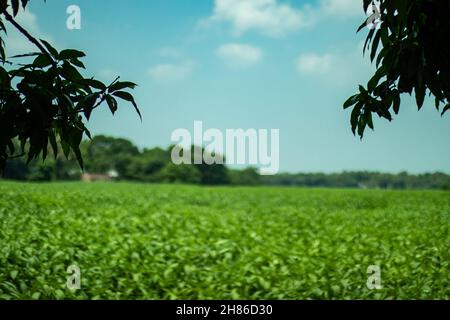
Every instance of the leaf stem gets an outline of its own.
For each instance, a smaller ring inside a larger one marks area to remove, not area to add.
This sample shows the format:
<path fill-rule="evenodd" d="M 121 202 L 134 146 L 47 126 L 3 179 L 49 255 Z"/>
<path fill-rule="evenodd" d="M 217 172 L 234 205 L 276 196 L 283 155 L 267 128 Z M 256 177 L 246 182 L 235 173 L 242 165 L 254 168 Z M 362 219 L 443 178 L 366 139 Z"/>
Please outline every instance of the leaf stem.
<path fill-rule="evenodd" d="M 5 16 L 5 17 L 8 22 L 9 22 L 20 32 L 32 43 L 36 46 L 37 46 L 39 50 L 49 58 L 53 67 L 57 67 L 57 63 L 51 55 L 37 39 L 33 37 L 30 33 L 14 20 L 14 19 L 6 10 L 1 13 Z"/>

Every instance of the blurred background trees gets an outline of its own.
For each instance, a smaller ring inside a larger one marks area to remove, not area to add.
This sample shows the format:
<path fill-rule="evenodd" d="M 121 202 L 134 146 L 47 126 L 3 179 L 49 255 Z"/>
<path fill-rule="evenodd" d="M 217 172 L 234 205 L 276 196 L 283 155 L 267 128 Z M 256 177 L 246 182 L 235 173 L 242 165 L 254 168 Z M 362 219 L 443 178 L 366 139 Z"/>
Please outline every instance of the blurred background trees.
<path fill-rule="evenodd" d="M 170 157 L 173 146 L 164 149 L 159 147 L 141 150 L 131 142 L 123 138 L 117 138 L 100 135 L 81 142 L 81 149 L 82 155 L 85 160 L 85 172 L 90 173 L 107 175 L 112 173 L 112 180 L 123 181 L 132 181 L 146 183 L 180 183 L 206 185 L 229 185 L 256 186 L 261 185 L 313 187 L 352 188 L 413 189 L 441 189 L 450 190 L 450 176 L 443 173 L 432 173 L 413 175 L 403 172 L 396 174 L 363 171 L 326 174 L 322 173 L 283 173 L 272 176 L 260 176 L 256 168 L 233 169 L 221 164 L 208 165 L 204 163 L 196 165 L 190 165 L 186 164 L 178 165 L 173 164 Z M 81 179 L 82 173 L 76 160 L 68 160 L 61 155 L 55 158 L 50 156 L 45 162 L 41 160 L 33 160 L 27 167 L 25 158 L 9 159 L 2 178 L 13 180 L 30 181 L 76 181 Z M 193 150 L 205 151 L 199 147 L 191 146 L 191 155 Z M 48 155 L 53 155 L 50 149 Z"/>

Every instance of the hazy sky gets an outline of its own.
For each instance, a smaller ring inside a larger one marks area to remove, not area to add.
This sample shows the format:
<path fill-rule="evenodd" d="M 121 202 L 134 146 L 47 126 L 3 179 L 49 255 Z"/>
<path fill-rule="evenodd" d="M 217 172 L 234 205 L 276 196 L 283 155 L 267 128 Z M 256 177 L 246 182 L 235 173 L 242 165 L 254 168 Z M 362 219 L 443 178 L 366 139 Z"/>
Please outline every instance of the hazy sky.
<path fill-rule="evenodd" d="M 193 129 L 193 120 L 202 120 L 206 128 L 280 129 L 280 170 L 295 172 L 358 170 L 362 169 L 395 172 L 406 170 L 414 173 L 436 171 L 450 172 L 450 114 L 442 119 L 430 100 L 419 113 L 412 98 L 404 97 L 400 114 L 391 124 L 383 119 L 375 119 L 375 132 L 368 130 L 362 142 L 350 132 L 349 111 L 342 110 L 342 103 L 357 90 L 357 84 L 367 82 L 373 69 L 362 55 L 361 43 L 367 34 L 366 30 L 356 35 L 356 29 L 365 17 L 360 0 L 318 0 L 314 1 L 246 0 L 138 0 L 131 1 L 54 0 L 33 0 L 27 13 L 21 15 L 20 20 L 32 33 L 49 39 L 59 48 L 79 48 L 87 53 L 86 63 L 90 74 L 106 82 L 114 79 L 117 74 L 140 85 L 134 93 L 143 114 L 142 124 L 130 106 L 124 104 L 114 118 L 106 109 L 93 115 L 89 127 L 93 133 L 127 137 L 140 147 L 169 146 L 172 131 L 178 128 Z M 81 7 L 82 21 L 81 30 L 67 30 L 66 25 L 66 9 L 71 3 Z M 7 43 L 10 53 L 28 49 L 18 36 L 11 33 Z"/>

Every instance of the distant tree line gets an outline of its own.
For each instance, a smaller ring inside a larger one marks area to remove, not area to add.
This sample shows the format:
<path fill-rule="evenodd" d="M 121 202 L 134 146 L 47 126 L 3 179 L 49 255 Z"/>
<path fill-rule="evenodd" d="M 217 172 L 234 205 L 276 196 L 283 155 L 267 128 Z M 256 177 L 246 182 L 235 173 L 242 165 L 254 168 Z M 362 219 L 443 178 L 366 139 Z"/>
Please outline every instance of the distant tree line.
<path fill-rule="evenodd" d="M 287 186 L 320 187 L 343 188 L 397 189 L 437 189 L 450 190 L 450 175 L 438 172 L 413 175 L 403 172 L 396 174 L 362 171 L 348 172 L 328 174 L 320 173 L 279 174 L 274 176 L 267 176 L 261 177 L 262 184 L 267 185 L 280 186 L 278 185 Z"/>
<path fill-rule="evenodd" d="M 255 168 L 248 168 L 241 170 L 233 170 L 222 164 L 209 165 L 205 163 L 189 165 L 176 165 L 171 162 L 172 145 L 168 149 L 157 148 L 141 150 L 127 139 L 109 137 L 100 135 L 82 142 L 80 148 L 85 164 L 85 172 L 106 175 L 113 172 L 116 180 L 152 183 L 183 183 L 205 185 L 244 185 L 255 186 L 260 185 L 283 186 L 316 187 L 351 188 L 413 189 L 441 189 L 450 190 L 450 175 L 442 173 L 432 173 L 413 175 L 404 172 L 397 174 L 393 174 L 374 172 L 346 172 L 329 174 L 319 173 L 303 173 L 293 174 L 287 173 L 270 176 L 260 176 Z M 73 181 L 80 180 L 83 173 L 80 169 L 75 157 L 68 157 L 72 160 L 68 160 L 63 156 L 52 157 L 52 150 L 49 150 L 49 157 L 45 162 L 36 159 L 27 164 L 25 158 L 9 159 L 3 174 L 3 178 L 13 180 L 43 182 L 50 181 Z M 197 152 L 205 152 L 201 148 L 192 146 L 191 152 L 192 156 Z"/>

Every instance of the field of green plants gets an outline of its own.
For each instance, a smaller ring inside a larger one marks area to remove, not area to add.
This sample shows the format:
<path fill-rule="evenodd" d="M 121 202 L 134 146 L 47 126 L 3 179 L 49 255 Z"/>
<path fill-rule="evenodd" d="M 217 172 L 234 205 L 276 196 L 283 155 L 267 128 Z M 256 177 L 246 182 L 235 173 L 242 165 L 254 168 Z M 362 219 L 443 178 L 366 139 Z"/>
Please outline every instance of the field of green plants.
<path fill-rule="evenodd" d="M 450 192 L 425 191 L 332 190 L 273 188 L 212 188 L 172 185 L 109 184 L 105 183 L 27 184 L 0 182 L 0 299 L 392 299 L 450 299 L 450 249 Z M 81 288 L 73 292 L 66 287 L 69 265 L 77 265 L 81 271 Z M 369 265 L 379 265 L 381 272 L 381 289 L 368 290 Z"/>

